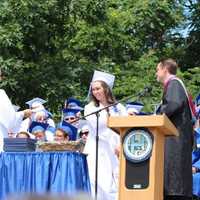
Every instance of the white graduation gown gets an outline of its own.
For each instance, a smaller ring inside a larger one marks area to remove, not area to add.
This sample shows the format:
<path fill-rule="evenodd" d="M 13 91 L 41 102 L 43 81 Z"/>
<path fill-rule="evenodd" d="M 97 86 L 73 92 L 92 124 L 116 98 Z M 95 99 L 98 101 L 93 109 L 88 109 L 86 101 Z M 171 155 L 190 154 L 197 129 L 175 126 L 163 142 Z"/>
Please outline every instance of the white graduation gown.
<path fill-rule="evenodd" d="M 13 130 L 19 123 L 21 119 L 22 121 L 23 116 L 24 116 L 23 112 L 20 112 L 16 113 L 12 105 L 12 104 L 7 95 L 3 89 L 0 89 L 0 151 L 4 150 L 3 149 L 3 138 L 8 136 L 8 132 L 9 130 Z"/>
<path fill-rule="evenodd" d="M 119 135 L 107 127 L 107 123 L 108 111 L 104 110 L 100 112 L 99 123 L 99 149 L 98 164 L 98 200 L 113 200 L 117 199 L 118 193 L 118 186 L 119 166 L 119 162 L 118 158 L 115 154 L 115 148 L 120 145 L 120 139 Z M 84 151 L 84 153 L 88 154 L 87 158 L 89 171 L 90 180 L 91 184 L 92 194 L 94 197 L 95 183 L 95 162 L 96 154 L 95 156 L 96 140 L 96 115 L 92 115 L 85 118 L 90 122 L 91 128 L 87 140 Z M 113 108 L 114 107 L 109 107 L 109 114 L 112 116 L 127 115 L 125 107 L 118 103 L 117 106 Z M 84 115 L 86 115 L 102 108 L 104 106 L 95 107 L 92 102 L 85 106 L 85 111 Z"/>
<path fill-rule="evenodd" d="M 23 111 L 18 111 L 20 112 L 16 112 L 16 120 L 14 124 L 16 125 L 12 127 L 9 131 L 10 132 L 16 134 L 20 132 L 20 127 L 24 117 L 24 115 Z"/>

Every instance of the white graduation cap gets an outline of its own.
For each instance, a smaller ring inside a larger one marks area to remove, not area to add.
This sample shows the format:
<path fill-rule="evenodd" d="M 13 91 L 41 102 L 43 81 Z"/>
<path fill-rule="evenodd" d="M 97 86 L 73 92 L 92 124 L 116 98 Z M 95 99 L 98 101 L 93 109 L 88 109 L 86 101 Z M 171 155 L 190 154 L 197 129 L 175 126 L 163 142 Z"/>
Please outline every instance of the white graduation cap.
<path fill-rule="evenodd" d="M 91 81 L 87 97 L 88 100 L 91 93 L 91 83 L 95 81 L 104 81 L 110 88 L 111 89 L 113 88 L 114 84 L 115 76 L 111 74 L 104 72 L 96 70 L 95 69 L 93 76 L 92 81 Z"/>
<path fill-rule="evenodd" d="M 31 100 L 26 102 L 27 105 L 29 105 L 29 108 L 37 108 L 41 106 L 42 105 L 47 102 L 48 101 L 46 101 L 42 99 L 37 97 L 38 98 L 34 98 Z"/>
<path fill-rule="evenodd" d="M 90 82 L 99 81 L 103 81 L 112 89 L 114 85 L 115 76 L 111 74 L 104 72 L 95 70 L 93 76 L 92 81 Z"/>

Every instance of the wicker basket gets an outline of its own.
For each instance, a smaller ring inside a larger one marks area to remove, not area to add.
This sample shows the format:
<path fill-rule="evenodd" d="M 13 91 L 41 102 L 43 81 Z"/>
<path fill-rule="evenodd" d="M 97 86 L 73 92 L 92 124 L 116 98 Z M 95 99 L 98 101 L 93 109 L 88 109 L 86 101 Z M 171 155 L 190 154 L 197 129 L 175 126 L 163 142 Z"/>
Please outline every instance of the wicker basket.
<path fill-rule="evenodd" d="M 77 140 L 79 141 L 74 141 L 58 142 L 54 141 L 50 142 L 40 142 L 42 141 L 37 142 L 37 150 L 40 151 L 74 151 L 83 152 L 84 146 L 85 146 L 85 142 L 81 140 Z"/>

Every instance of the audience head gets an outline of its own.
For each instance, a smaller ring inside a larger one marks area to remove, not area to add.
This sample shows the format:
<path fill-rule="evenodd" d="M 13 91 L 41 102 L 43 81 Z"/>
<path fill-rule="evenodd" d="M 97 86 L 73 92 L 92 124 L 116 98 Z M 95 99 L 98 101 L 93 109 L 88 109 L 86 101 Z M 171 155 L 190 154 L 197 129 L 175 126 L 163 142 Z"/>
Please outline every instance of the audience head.
<path fill-rule="evenodd" d="M 64 121 L 71 124 L 75 121 L 76 121 L 77 117 L 78 118 L 77 114 L 81 111 L 77 109 L 66 108 L 65 110 L 64 108 L 62 112 L 63 116 L 63 121 Z"/>
<path fill-rule="evenodd" d="M 30 138 L 30 135 L 26 132 L 19 132 L 18 134 L 17 132 L 16 138 Z"/>
<path fill-rule="evenodd" d="M 69 133 L 64 130 L 61 128 L 57 128 L 55 134 L 54 138 L 56 138 L 53 140 L 61 142 L 62 141 L 69 141 Z"/>
<path fill-rule="evenodd" d="M 57 128 L 55 136 L 55 140 L 58 141 L 62 141 L 60 140 L 65 139 L 65 141 L 70 140 L 76 140 L 77 134 L 77 128 L 71 124 L 65 121 L 60 122 L 57 126 Z"/>
<path fill-rule="evenodd" d="M 29 128 L 30 133 L 34 135 L 36 140 L 44 141 L 46 138 L 45 132 L 48 126 L 48 124 L 46 123 L 42 123 L 34 121 L 35 122 L 32 122 L 30 127 Z"/>
<path fill-rule="evenodd" d="M 82 140 L 86 142 L 89 132 L 89 128 L 88 125 L 84 125 L 80 130 L 79 134 L 79 138 L 84 139 Z"/>

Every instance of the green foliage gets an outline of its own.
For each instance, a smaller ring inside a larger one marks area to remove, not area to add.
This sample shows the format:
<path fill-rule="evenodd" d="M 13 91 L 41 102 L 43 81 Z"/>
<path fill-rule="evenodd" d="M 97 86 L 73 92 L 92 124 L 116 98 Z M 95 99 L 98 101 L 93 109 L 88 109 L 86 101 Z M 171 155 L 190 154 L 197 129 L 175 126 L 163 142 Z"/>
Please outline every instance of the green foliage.
<path fill-rule="evenodd" d="M 152 110 L 152 104 L 159 102 L 161 91 L 160 85 L 155 81 L 155 71 L 156 65 L 160 58 L 174 55 L 180 57 L 184 51 L 183 41 L 171 31 L 180 25 L 184 19 L 182 2 L 173 0 L 156 0 L 152 1 L 126 0 L 52 0 L 45 1 L 39 0 L 1 0 L 0 5 L 0 65 L 4 72 L 6 77 L 1 83 L 1 87 L 5 88 L 14 103 L 18 104 L 24 107 L 24 102 L 34 97 L 38 96 L 48 100 L 48 106 L 52 112 L 58 113 L 62 106 L 64 99 L 70 96 L 74 96 L 84 101 L 87 95 L 89 85 L 94 69 L 104 70 L 110 72 L 116 76 L 116 81 L 114 91 L 115 96 L 119 99 L 136 94 L 144 87 L 150 85 L 154 88 L 151 95 L 139 99 L 147 105 L 145 110 Z M 197 68 L 183 73 L 184 78 L 189 77 L 186 81 L 188 86 L 193 93 L 197 92 L 199 82 L 193 77 L 193 73 L 199 72 Z"/>
<path fill-rule="evenodd" d="M 189 69 L 188 68 L 200 66 L 200 60 L 199 56 L 200 50 L 200 11 L 200 1 L 198 0 L 196 1 L 189 1 L 190 3 L 188 6 L 189 11 L 190 9 L 189 22 L 190 22 L 189 25 L 190 30 L 189 35 L 186 40 L 184 57 L 182 59 L 182 63 L 185 69 Z"/>
<path fill-rule="evenodd" d="M 189 91 L 193 97 L 194 98 L 198 95 L 200 91 L 199 92 L 200 80 L 200 67 L 193 67 L 195 68 L 191 68 L 184 72 L 180 73 L 180 75 L 183 79 L 186 84 L 187 87 Z"/>

